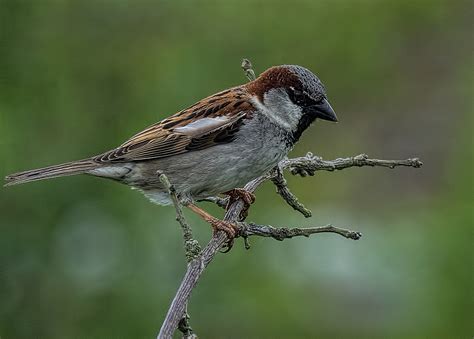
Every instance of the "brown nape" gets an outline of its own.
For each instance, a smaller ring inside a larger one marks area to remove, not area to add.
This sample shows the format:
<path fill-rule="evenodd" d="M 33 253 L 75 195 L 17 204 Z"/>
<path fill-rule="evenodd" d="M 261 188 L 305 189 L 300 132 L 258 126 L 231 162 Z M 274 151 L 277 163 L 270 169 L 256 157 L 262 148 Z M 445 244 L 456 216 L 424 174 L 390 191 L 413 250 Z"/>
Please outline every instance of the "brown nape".
<path fill-rule="evenodd" d="M 299 88 L 302 86 L 300 81 L 297 76 L 286 67 L 284 66 L 275 66 L 270 68 L 264 72 L 255 80 L 247 84 L 246 87 L 249 93 L 257 96 L 262 102 L 264 94 L 270 89 L 275 88 L 288 88 L 290 87 Z"/>

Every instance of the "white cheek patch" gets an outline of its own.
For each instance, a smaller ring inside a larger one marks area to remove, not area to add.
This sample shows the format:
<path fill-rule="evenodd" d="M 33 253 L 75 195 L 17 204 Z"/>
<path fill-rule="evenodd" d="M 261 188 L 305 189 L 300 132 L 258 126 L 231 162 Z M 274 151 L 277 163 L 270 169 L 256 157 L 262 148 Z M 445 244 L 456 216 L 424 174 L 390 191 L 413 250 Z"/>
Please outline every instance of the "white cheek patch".
<path fill-rule="evenodd" d="M 263 105 L 256 97 L 253 101 L 256 107 L 275 123 L 288 131 L 292 131 L 296 130 L 299 122 L 303 114 L 301 107 L 293 103 L 284 89 L 273 89 L 264 95 Z"/>
<path fill-rule="evenodd" d="M 185 126 L 175 128 L 174 131 L 185 134 L 189 135 L 193 135 L 208 131 L 216 128 L 223 125 L 229 121 L 229 119 L 223 116 L 212 118 L 202 118 L 198 120 L 194 121 L 189 124 Z"/>

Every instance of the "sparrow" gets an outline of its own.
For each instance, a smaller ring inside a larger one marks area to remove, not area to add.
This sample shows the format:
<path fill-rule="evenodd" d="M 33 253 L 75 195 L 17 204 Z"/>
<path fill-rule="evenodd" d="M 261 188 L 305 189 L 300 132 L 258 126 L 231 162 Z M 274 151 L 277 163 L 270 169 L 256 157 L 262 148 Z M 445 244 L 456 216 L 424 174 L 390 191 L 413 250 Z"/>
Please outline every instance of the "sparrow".
<path fill-rule="evenodd" d="M 138 133 L 116 148 L 93 157 L 52 166 L 6 175 L 5 186 L 70 175 L 85 174 L 113 180 L 139 190 L 154 203 L 167 206 L 172 203 L 168 192 L 159 179 L 157 172 L 164 173 L 173 185 L 180 200 L 187 201 L 185 205 L 212 225 L 215 231 L 224 230 L 230 239 L 235 236 L 235 225 L 219 220 L 195 205 L 196 201 L 221 194 L 227 194 L 235 198 L 241 198 L 248 204 L 253 202 L 254 197 L 241 189 L 247 182 L 268 172 L 282 160 L 299 140 L 303 132 L 317 119 L 337 122 L 337 116 L 328 101 L 324 85 L 309 69 L 295 65 L 282 65 L 269 68 L 253 81 L 211 95 Z"/>

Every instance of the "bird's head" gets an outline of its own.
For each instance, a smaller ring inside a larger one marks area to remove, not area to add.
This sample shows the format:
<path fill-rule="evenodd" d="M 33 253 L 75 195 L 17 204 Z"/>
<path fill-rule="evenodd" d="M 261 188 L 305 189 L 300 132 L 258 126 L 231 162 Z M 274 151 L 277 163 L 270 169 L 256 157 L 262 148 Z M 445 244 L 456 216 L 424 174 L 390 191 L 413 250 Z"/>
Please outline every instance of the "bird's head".
<path fill-rule="evenodd" d="M 305 129 L 317 118 L 330 121 L 337 122 L 337 118 L 335 113 L 327 99 L 325 88 L 319 78 L 306 68 L 295 65 L 273 66 L 264 72 L 256 79 L 246 85 L 249 92 L 258 100 L 257 105 L 261 105 L 265 113 L 274 121 L 286 129 L 296 134 L 298 139 L 304 129 Z"/>

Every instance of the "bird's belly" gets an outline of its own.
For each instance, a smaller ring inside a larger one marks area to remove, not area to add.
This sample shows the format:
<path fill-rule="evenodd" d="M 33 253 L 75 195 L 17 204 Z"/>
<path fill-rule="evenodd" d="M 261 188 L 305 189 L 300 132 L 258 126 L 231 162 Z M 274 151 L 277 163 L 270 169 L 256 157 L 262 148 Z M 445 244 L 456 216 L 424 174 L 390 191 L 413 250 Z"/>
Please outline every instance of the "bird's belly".
<path fill-rule="evenodd" d="M 196 167 L 197 172 L 201 173 L 201 180 L 193 180 L 191 177 L 187 184 L 190 184 L 190 192 L 192 196 L 200 197 L 204 197 L 224 192 L 238 187 L 242 187 L 249 181 L 266 173 L 278 163 L 286 154 L 285 149 L 272 148 L 271 149 L 243 150 L 234 155 L 218 156 L 199 163 Z"/>
<path fill-rule="evenodd" d="M 277 164 L 287 154 L 288 150 L 284 144 L 253 148 L 247 147 L 238 148 L 231 144 L 223 144 L 199 151 L 191 152 L 177 156 L 137 164 L 127 180 L 129 184 L 142 190 L 152 200 L 161 204 L 169 203 L 167 195 L 158 179 L 157 171 L 164 173 L 175 187 L 178 193 L 184 196 L 188 196 L 193 199 L 199 199 L 225 192 L 238 187 L 242 187 L 251 180 L 264 174 Z"/>

